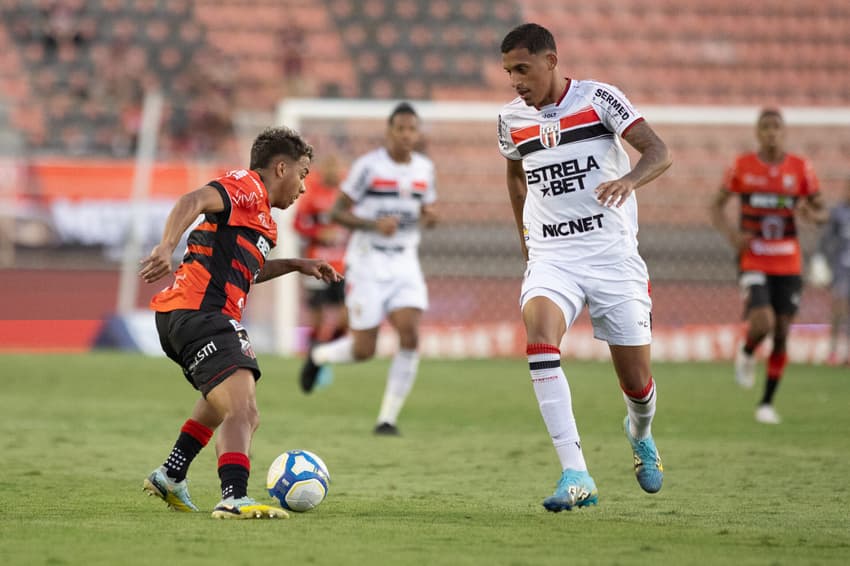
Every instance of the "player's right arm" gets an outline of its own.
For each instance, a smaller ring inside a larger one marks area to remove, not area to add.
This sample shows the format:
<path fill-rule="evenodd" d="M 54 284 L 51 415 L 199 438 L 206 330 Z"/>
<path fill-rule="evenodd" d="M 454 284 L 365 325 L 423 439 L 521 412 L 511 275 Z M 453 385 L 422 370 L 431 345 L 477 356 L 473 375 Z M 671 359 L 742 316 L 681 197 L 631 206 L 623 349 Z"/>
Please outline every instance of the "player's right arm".
<path fill-rule="evenodd" d="M 725 211 L 726 206 L 732 195 L 732 194 L 725 186 L 721 186 L 714 196 L 711 203 L 710 210 L 712 224 L 729 242 L 736 251 L 740 251 L 746 249 L 752 239 L 752 235 L 746 234 L 739 231 L 729 220 Z"/>
<path fill-rule="evenodd" d="M 201 214 L 211 214 L 225 211 L 225 204 L 221 193 L 216 189 L 210 186 L 205 186 L 201 188 L 181 196 L 175 204 L 168 216 L 160 243 L 155 246 L 148 257 L 141 259 L 140 277 L 147 283 L 154 282 L 171 273 L 171 257 L 183 234 Z"/>
<path fill-rule="evenodd" d="M 528 253 L 526 245 L 523 224 L 523 212 L 527 191 L 526 177 L 523 166 L 522 161 L 506 158 L 506 181 L 509 197 L 520 239 L 521 246 L 524 258 L 528 261 Z"/>
<path fill-rule="evenodd" d="M 353 213 L 354 201 L 346 193 L 340 193 L 331 210 L 331 217 L 333 221 L 349 229 L 354 230 L 376 231 L 387 236 L 394 234 L 398 227 L 399 219 L 393 216 L 387 216 L 381 217 L 376 220 L 372 220 L 360 217 Z"/>

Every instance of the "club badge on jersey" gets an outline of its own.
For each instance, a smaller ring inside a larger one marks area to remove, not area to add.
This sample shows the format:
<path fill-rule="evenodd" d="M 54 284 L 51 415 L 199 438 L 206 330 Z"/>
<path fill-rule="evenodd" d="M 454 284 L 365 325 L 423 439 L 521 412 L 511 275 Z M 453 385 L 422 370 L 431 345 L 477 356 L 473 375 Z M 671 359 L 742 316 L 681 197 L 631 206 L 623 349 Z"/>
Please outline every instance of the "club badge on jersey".
<path fill-rule="evenodd" d="M 550 123 L 541 124 L 539 137 L 542 145 L 546 148 L 551 148 L 556 147 L 559 145 L 561 134 L 561 126 L 559 122 L 550 122 Z"/>

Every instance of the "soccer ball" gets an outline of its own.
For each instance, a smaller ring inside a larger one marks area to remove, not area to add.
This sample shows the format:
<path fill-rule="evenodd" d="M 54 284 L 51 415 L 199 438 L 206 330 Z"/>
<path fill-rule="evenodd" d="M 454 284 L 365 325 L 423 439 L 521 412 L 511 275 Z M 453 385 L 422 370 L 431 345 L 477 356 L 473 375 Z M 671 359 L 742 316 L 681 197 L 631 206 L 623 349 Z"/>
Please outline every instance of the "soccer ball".
<path fill-rule="evenodd" d="M 320 504 L 326 496 L 330 479 L 328 470 L 324 462 L 314 453 L 304 450 L 292 450 L 283 453 L 274 460 L 269 469 L 267 476 L 267 487 L 269 495 L 277 499 L 283 508 L 297 512 L 303 512 L 314 508 Z"/>

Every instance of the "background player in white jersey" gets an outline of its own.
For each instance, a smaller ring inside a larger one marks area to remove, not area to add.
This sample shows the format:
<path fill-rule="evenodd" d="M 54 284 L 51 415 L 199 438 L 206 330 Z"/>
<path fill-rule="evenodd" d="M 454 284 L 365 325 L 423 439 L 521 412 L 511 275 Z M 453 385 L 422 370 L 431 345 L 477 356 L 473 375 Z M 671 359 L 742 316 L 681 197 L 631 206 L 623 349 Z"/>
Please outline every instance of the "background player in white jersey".
<path fill-rule="evenodd" d="M 844 365 L 850 365 L 850 320 L 848 320 L 848 304 L 850 304 L 850 179 L 846 179 L 843 199 L 830 209 L 827 223 L 819 240 L 817 254 L 812 259 L 812 275 L 815 280 L 816 264 L 822 263 L 825 269 L 820 268 L 827 275 L 818 283 L 829 284 L 832 294 L 830 338 L 827 362 L 830 365 L 837 365 L 842 362 L 839 357 L 839 337 L 843 325 L 844 347 Z"/>
<path fill-rule="evenodd" d="M 562 474 L 554 494 L 543 501 L 544 508 L 554 512 L 598 503 L 597 488 L 587 469 L 572 408 L 570 388 L 561 367 L 559 345 L 585 304 L 589 307 L 595 338 L 607 341 L 627 407 L 624 429 L 633 451 L 636 477 L 641 487 L 650 494 L 661 490 L 663 469 L 650 429 L 656 404 L 655 386 L 650 369 L 651 307 L 647 269 L 637 250 L 637 210 L 634 190 L 662 174 L 672 163 L 666 146 L 618 89 L 602 83 L 567 79 L 559 72 L 555 41 L 549 30 L 530 22 L 516 27 L 504 37 L 501 47 L 503 66 L 518 97 L 504 107 L 498 121 L 500 149 L 507 162 L 506 181 L 527 264 L 520 300 L 527 337 L 527 353 L 533 386 L 543 418 L 561 463 Z M 618 138 L 622 137 L 642 155 L 633 168 Z"/>
<path fill-rule="evenodd" d="M 397 418 L 412 387 L 418 370 L 418 332 L 421 316 L 428 305 L 427 289 L 418 259 L 419 226 L 432 227 L 436 220 L 433 205 L 436 199 L 433 164 L 430 159 L 414 150 L 421 137 L 419 118 L 410 103 L 399 103 L 388 118 L 385 147 L 371 151 L 356 160 L 341 187 L 342 193 L 332 209 L 332 219 L 352 231 L 346 254 L 346 304 L 348 311 L 350 334 L 334 341 L 316 346 L 309 353 L 301 372 L 301 387 L 307 394 L 313 389 L 326 364 L 368 360 L 375 355 L 379 325 L 386 318 L 399 334 L 399 349 L 392 359 L 382 403 L 374 433 L 379 434 L 398 435 Z"/>

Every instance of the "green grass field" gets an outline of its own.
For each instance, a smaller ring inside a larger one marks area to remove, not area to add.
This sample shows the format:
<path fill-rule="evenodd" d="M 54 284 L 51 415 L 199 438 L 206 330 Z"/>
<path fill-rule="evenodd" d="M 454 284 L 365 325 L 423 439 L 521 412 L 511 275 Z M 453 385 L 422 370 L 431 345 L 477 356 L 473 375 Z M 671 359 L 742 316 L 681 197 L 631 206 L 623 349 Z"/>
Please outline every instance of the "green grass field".
<path fill-rule="evenodd" d="M 316 510 L 284 521 L 213 521 L 207 513 L 181 514 L 168 511 L 162 502 L 142 495 L 141 480 L 165 458 L 196 396 L 171 361 L 123 354 L 95 354 L 76 356 L 3 356 L 0 400 L 3 464 L 0 476 L 0 560 L 5 565 L 109 565 L 416 564 L 439 565 L 492 564 L 848 564 L 850 556 L 850 372 L 843 369 L 790 365 L 776 402 L 785 423 L 775 427 L 755 424 L 752 413 L 759 391 L 745 392 L 735 387 L 727 364 L 655 364 L 660 406 L 653 430 L 666 466 L 665 488 L 656 496 L 642 493 L 633 477 L 629 447 L 620 429 L 625 407 L 609 364 L 565 362 L 586 457 L 601 494 L 599 507 L 549 514 L 539 503 L 550 494 L 561 471 L 535 402 L 525 361 L 422 361 L 419 379 L 401 419 L 402 438 L 375 437 L 370 433 L 382 393 L 387 361 L 337 367 L 334 385 L 305 398 L 296 387 L 297 360 L 261 358 L 265 374 L 258 389 L 262 423 L 254 441 L 250 495 L 264 499 L 265 469 L 285 449 L 306 448 L 324 457 L 333 479 L 328 499 Z M 196 460 L 189 474 L 194 501 L 207 512 L 219 499 L 214 452 L 209 446 Z"/>

